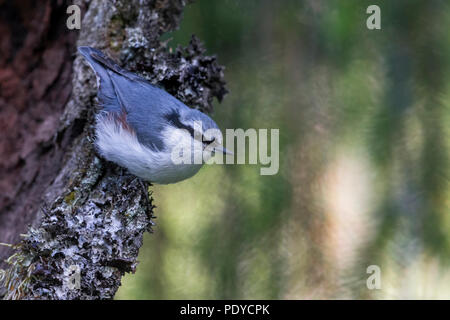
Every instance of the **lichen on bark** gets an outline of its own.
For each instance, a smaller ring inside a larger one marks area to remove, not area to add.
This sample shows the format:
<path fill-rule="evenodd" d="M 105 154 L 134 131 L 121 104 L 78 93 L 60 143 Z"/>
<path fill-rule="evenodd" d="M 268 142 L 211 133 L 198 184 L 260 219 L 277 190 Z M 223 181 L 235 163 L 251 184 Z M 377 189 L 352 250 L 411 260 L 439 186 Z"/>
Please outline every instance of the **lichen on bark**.
<path fill-rule="evenodd" d="M 64 153 L 63 164 L 51 183 L 42 193 L 41 207 L 36 212 L 36 222 L 15 247 L 15 252 L 8 260 L 10 267 L 0 275 L 1 281 L 6 289 L 3 293 L 5 299 L 112 299 L 120 284 L 121 278 L 125 272 L 133 272 L 136 268 L 138 251 L 141 246 L 144 232 L 153 230 L 153 198 L 148 193 L 148 184 L 131 175 L 125 170 L 98 157 L 92 143 L 94 136 L 93 127 L 95 114 L 98 110 L 94 75 L 78 56 L 73 65 L 72 97 L 65 106 L 58 129 L 51 140 L 51 147 L 57 148 L 61 141 L 68 141 L 69 146 Z M 194 37 L 186 48 L 179 47 L 173 52 L 169 51 L 166 44 L 160 40 L 161 35 L 178 27 L 185 4 L 183 0 L 166 1 L 162 0 L 102 1 L 81 1 L 75 2 L 84 8 L 82 26 L 77 45 L 88 45 L 101 49 L 120 62 L 122 66 L 142 75 L 152 82 L 160 85 L 188 105 L 206 112 L 211 111 L 213 98 L 222 99 L 226 92 L 222 66 L 218 64 L 215 57 L 206 56 L 204 48 L 198 39 Z M 79 283 L 72 283 L 74 272 L 79 274 Z"/>

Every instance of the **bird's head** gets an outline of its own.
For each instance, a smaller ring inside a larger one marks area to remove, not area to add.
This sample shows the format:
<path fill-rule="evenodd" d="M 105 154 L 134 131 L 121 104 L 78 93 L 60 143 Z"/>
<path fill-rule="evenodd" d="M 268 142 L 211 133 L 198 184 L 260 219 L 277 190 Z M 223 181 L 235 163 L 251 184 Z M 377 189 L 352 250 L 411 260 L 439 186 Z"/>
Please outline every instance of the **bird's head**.
<path fill-rule="evenodd" d="M 196 164 L 200 158 L 204 162 L 211 158 L 215 153 L 233 154 L 223 147 L 223 136 L 217 124 L 207 115 L 195 109 L 182 109 L 180 110 L 174 110 L 166 116 L 168 123 L 168 127 L 166 132 L 170 138 L 165 141 L 169 141 L 168 148 L 174 151 L 179 157 L 179 150 L 190 151 L 190 156 Z"/>

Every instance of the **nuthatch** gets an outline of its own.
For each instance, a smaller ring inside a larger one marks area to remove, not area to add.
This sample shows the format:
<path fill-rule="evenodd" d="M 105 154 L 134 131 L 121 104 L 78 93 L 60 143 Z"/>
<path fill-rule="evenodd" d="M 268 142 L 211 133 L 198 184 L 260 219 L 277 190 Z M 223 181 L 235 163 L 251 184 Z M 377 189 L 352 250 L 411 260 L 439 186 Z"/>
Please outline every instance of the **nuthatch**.
<path fill-rule="evenodd" d="M 189 178 L 198 172 L 204 162 L 216 152 L 229 153 L 222 145 L 222 135 L 217 125 L 210 117 L 199 111 L 188 107 L 180 101 L 165 91 L 153 85 L 143 78 L 118 66 L 115 62 L 100 51 L 90 47 L 78 47 L 79 51 L 88 62 L 97 77 L 98 99 L 102 108 L 96 119 L 96 135 L 95 144 L 100 154 L 106 159 L 126 168 L 133 174 L 147 181 L 163 184 L 174 183 Z M 189 152 L 188 159 L 202 159 L 202 161 L 185 161 L 181 163 L 175 163 L 174 156 L 181 156 L 180 152 Z"/>

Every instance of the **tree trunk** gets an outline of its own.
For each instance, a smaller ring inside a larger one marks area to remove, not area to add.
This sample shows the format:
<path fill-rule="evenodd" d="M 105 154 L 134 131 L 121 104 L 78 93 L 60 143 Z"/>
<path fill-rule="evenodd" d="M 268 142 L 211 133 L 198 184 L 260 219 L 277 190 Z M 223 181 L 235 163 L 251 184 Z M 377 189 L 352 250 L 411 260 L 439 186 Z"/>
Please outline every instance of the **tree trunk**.
<path fill-rule="evenodd" d="M 92 147 L 94 116 L 98 109 L 96 105 L 96 83 L 93 73 L 76 54 L 76 45 L 88 45 L 101 49 L 128 69 L 138 72 L 154 83 L 158 83 L 186 104 L 204 111 L 211 111 L 213 96 L 221 100 L 226 92 L 222 67 L 218 65 L 214 57 L 205 56 L 203 47 L 194 36 L 187 47 L 170 52 L 160 40 L 161 35 L 178 27 L 185 4 L 185 0 L 77 1 L 18 1 L 13 3 L 0 0 L 0 123 L 3 133 L 0 137 L 0 242 L 17 244 L 12 247 L 0 247 L 0 259 L 8 258 L 6 268 L 0 275 L 1 295 L 8 299 L 106 299 L 113 298 L 124 272 L 134 272 L 144 232 L 151 231 L 154 206 L 148 192 L 148 184 L 129 174 L 123 169 L 100 158 Z M 75 3 L 82 9 L 81 31 L 68 30 L 66 26 L 66 8 Z"/>

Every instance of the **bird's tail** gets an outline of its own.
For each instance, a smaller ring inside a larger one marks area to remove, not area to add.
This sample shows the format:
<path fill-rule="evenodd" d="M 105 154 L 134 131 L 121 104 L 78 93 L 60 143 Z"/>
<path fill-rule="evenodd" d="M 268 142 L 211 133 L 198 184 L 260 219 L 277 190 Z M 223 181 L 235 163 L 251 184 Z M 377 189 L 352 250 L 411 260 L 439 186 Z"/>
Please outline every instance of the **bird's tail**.
<path fill-rule="evenodd" d="M 111 59 L 107 57 L 104 53 L 97 49 L 85 46 L 82 46 L 77 48 L 79 52 L 86 60 L 95 73 L 97 79 L 98 93 L 98 98 L 101 105 L 106 111 L 120 113 L 122 110 L 120 102 L 117 97 L 116 91 L 112 77 L 114 72 L 133 80 L 138 77 L 123 69 L 119 66 Z"/>
<path fill-rule="evenodd" d="M 131 80 L 141 80 L 145 81 L 145 79 L 120 67 L 117 63 L 110 58 L 106 56 L 103 52 L 97 49 L 91 47 L 85 46 L 81 46 L 77 49 L 85 58 L 89 63 L 94 71 L 101 76 L 105 69 L 112 71 L 125 77 Z"/>
<path fill-rule="evenodd" d="M 125 107 L 122 104 L 119 98 L 120 94 L 120 89 L 116 88 L 117 82 L 121 82 L 121 79 L 126 80 L 122 85 L 137 81 L 147 82 L 147 80 L 122 68 L 116 63 L 99 50 L 91 47 L 82 46 L 77 49 L 84 58 L 85 58 L 97 77 L 98 95 L 99 102 L 106 111 L 110 111 L 118 113 L 122 112 Z"/>

